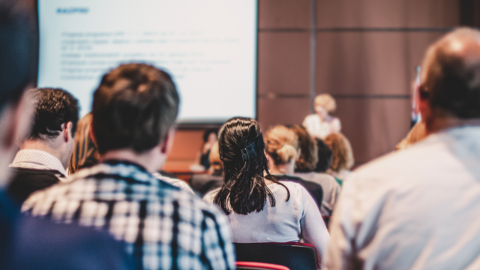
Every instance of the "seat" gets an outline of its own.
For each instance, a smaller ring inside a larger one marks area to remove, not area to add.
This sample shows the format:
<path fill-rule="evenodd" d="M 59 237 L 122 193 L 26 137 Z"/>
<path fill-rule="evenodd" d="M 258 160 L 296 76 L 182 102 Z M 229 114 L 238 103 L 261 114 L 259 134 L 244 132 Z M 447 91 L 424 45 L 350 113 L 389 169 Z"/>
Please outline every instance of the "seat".
<path fill-rule="evenodd" d="M 288 267 L 280 265 L 274 264 L 255 262 L 251 262 L 237 261 L 236 264 L 236 269 L 239 270 L 290 270 Z"/>
<path fill-rule="evenodd" d="M 282 265 L 287 267 L 292 270 L 317 270 L 317 261 L 315 249 L 312 245 L 294 242 L 289 242 L 287 243 L 235 243 L 237 261 L 259 262 Z"/>

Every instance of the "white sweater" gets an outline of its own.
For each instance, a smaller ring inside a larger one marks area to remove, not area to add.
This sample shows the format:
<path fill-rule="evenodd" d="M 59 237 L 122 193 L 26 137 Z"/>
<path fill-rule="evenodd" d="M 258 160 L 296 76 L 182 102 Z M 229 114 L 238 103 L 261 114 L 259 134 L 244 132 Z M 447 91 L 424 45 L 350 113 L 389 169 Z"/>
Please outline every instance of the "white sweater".
<path fill-rule="evenodd" d="M 273 242 L 288 242 L 292 241 L 297 242 L 303 239 L 305 243 L 313 245 L 316 249 L 318 262 L 320 263 L 325 254 L 330 237 L 326 227 L 316 204 L 313 199 L 305 189 L 301 185 L 291 182 L 281 182 L 290 190 L 290 199 L 286 202 L 287 192 L 283 186 L 276 184 L 267 185 L 270 189 L 275 197 L 276 203 L 275 207 L 271 206 L 269 199 L 267 199 L 267 204 L 261 212 L 252 212 L 247 215 L 243 215 L 232 212 L 227 216 L 232 230 L 232 241 L 238 243 Z M 218 191 L 218 189 L 205 195 L 204 200 L 211 203 Z"/>

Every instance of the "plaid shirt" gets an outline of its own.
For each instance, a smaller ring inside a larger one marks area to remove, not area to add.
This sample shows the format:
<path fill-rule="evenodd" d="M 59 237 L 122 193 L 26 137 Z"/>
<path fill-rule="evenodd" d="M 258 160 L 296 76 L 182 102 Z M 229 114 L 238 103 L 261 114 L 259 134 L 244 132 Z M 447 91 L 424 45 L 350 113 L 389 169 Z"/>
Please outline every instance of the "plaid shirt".
<path fill-rule="evenodd" d="M 110 160 L 88 169 L 81 170 L 72 176 L 70 182 L 59 184 L 35 193 L 24 203 L 22 210 L 34 216 L 43 216 L 64 223 L 75 223 L 84 226 L 107 230 L 118 240 L 125 242 L 127 250 L 137 260 L 139 269 L 235 269 L 234 247 L 231 242 L 230 229 L 226 217 L 214 206 L 206 203 L 193 195 L 156 178 L 138 165 L 123 161 Z"/>

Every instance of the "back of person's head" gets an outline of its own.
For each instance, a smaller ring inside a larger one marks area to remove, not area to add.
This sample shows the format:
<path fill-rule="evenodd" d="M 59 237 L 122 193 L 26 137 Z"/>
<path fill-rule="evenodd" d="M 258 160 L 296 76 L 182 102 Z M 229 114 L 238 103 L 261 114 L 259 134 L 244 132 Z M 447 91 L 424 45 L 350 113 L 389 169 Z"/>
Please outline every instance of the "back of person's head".
<path fill-rule="evenodd" d="M 422 99 L 426 99 L 434 115 L 439 116 L 451 116 L 461 119 L 467 119 L 480 118 L 480 31 L 466 28 L 462 28 L 449 33 L 434 44 L 428 49 L 422 67 L 422 84 L 420 88 L 420 94 Z"/>
<path fill-rule="evenodd" d="M 328 135 L 325 139 L 325 143 L 329 146 L 333 153 L 332 159 L 330 167 L 333 171 L 338 172 L 341 170 L 350 170 L 354 163 L 353 152 L 349 141 L 343 134 L 339 133 L 335 133 Z"/>
<path fill-rule="evenodd" d="M 58 137 L 67 124 L 71 122 L 71 136 L 74 137 L 76 131 L 79 118 L 78 114 L 79 110 L 78 100 L 68 92 L 62 89 L 44 88 L 31 90 L 35 96 L 34 120 L 32 130 L 29 139 L 50 139 Z"/>
<path fill-rule="evenodd" d="M 294 125 L 289 128 L 297 134 L 300 150 L 300 154 L 299 158 L 296 162 L 296 167 L 295 172 L 311 172 L 316 168 L 318 159 L 317 144 L 314 138 L 310 136 L 310 135 L 304 127 L 299 125 Z"/>
<path fill-rule="evenodd" d="M 268 131 L 265 139 L 266 141 L 266 151 L 273 160 L 276 165 L 286 164 L 297 157 L 298 145 L 298 138 L 296 134 L 290 129 L 284 126 L 277 126 L 272 129 Z"/>
<path fill-rule="evenodd" d="M 336 103 L 334 98 L 329 94 L 319 94 L 314 100 L 314 105 L 317 106 L 323 106 L 329 114 L 334 113 L 336 109 Z"/>
<path fill-rule="evenodd" d="M 220 130 L 218 143 L 220 158 L 224 164 L 225 182 L 213 201 L 219 205 L 226 214 L 230 214 L 232 210 L 236 213 L 245 215 L 255 211 L 259 212 L 263 210 L 268 196 L 272 206 L 275 206 L 275 198 L 270 190 L 265 183 L 264 178 L 279 184 L 283 185 L 269 174 L 268 169 L 267 159 L 264 152 L 265 146 L 261 130 L 256 120 L 249 118 L 236 117 L 227 121 Z"/>
<path fill-rule="evenodd" d="M 139 154 L 143 153 L 157 146 L 166 136 L 174 124 L 178 113 L 179 97 L 175 86 L 169 74 L 152 66 L 144 64 L 124 64 L 112 70 L 103 77 L 94 95 L 92 115 L 93 119 L 92 125 L 97 146 L 101 155 L 111 150 L 130 149 Z"/>
<path fill-rule="evenodd" d="M 18 101 L 27 87 L 35 81 L 36 68 L 38 52 L 38 41 L 34 21 L 34 8 L 33 1 L 13 0 L 1 0 L 0 3 L 0 112 L 3 112 L 4 107 Z"/>
<path fill-rule="evenodd" d="M 326 172 L 329 168 L 331 164 L 332 158 L 333 153 L 329 146 L 322 140 L 317 138 L 316 140 L 317 144 L 318 154 L 318 161 L 315 170 L 315 172 L 321 173 Z"/>
<path fill-rule="evenodd" d="M 95 143 L 90 135 L 90 130 L 92 122 L 92 113 L 90 112 L 80 119 L 78 123 L 77 130 L 75 136 L 75 143 L 73 152 L 69 167 L 69 173 L 72 174 L 78 170 L 82 168 L 89 167 L 97 163 L 100 157 L 99 158 L 98 150 Z"/>
<path fill-rule="evenodd" d="M 215 171 L 223 171 L 223 167 L 219 152 L 218 141 L 214 143 L 210 151 L 209 156 L 209 161 L 211 165 L 211 168 Z"/>

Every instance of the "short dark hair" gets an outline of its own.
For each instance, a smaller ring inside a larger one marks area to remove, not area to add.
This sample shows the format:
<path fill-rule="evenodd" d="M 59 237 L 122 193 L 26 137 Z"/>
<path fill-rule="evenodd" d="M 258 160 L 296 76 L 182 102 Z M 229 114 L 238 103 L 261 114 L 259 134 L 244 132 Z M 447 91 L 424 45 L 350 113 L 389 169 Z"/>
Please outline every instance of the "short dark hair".
<path fill-rule="evenodd" d="M 36 28 L 35 30 L 33 3 L 20 0 L 1 0 L 0 3 L 0 98 L 0 111 L 7 105 L 18 101 L 27 86 L 35 81 L 37 59 L 38 53 L 38 38 Z"/>
<path fill-rule="evenodd" d="M 45 135 L 49 137 L 55 137 L 59 135 L 62 130 L 62 125 L 72 121 L 71 135 L 74 136 L 79 118 L 79 107 L 78 100 L 65 90 L 56 88 L 43 88 L 31 90 L 35 95 L 35 100 L 34 119 L 30 139 L 37 139 L 41 138 L 41 135 Z"/>
<path fill-rule="evenodd" d="M 298 125 L 287 126 L 298 136 L 298 142 L 300 150 L 300 156 L 296 163 L 296 167 L 295 172 L 312 172 L 316 167 L 318 159 L 317 144 L 314 138 L 310 136 L 305 127 Z"/>
<path fill-rule="evenodd" d="M 321 173 L 326 172 L 329 168 L 330 167 L 333 153 L 329 146 L 322 140 L 317 138 L 316 140 L 317 144 L 318 156 L 318 161 L 315 170 L 315 172 Z"/>
<path fill-rule="evenodd" d="M 439 109 L 440 112 L 445 112 L 457 118 L 463 119 L 480 118 L 480 112 L 480 31 L 466 28 L 462 28 L 454 31 L 441 39 L 430 47 L 425 58 L 424 66 L 426 74 L 426 81 L 421 84 L 420 91 L 422 98 L 427 99 L 432 109 Z M 451 49 L 453 42 L 469 46 L 469 52 L 465 54 L 457 52 Z"/>
<path fill-rule="evenodd" d="M 98 149 L 101 154 L 118 149 L 131 149 L 138 153 L 142 153 L 151 149 L 160 143 L 164 138 L 176 120 L 178 112 L 179 97 L 174 83 L 168 73 L 146 64 L 123 64 L 104 75 L 94 95 L 93 106 L 93 120 L 92 125 Z"/>
<path fill-rule="evenodd" d="M 271 206 L 275 206 L 275 198 L 273 194 L 266 184 L 264 178 L 281 185 L 287 189 L 287 201 L 289 200 L 290 194 L 287 187 L 273 177 L 269 172 L 267 159 L 265 155 L 265 145 L 262 133 L 259 125 L 257 121 L 250 118 L 236 117 L 227 121 L 220 130 L 218 143 L 220 158 L 224 165 L 225 181 L 213 201 L 228 215 L 232 210 L 236 213 L 245 215 L 255 211 L 259 212 L 263 210 L 268 197 L 269 198 Z"/>

